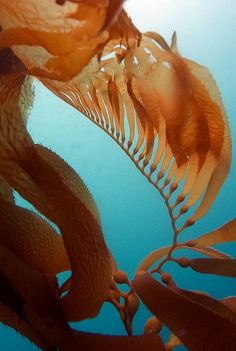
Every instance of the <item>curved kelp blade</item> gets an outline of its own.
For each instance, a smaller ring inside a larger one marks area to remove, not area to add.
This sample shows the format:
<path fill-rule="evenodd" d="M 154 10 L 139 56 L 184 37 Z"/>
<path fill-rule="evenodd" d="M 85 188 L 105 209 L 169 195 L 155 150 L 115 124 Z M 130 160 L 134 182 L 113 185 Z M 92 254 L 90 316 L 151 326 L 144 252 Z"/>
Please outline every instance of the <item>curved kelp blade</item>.
<path fill-rule="evenodd" d="M 8 249 L 20 259 L 34 269 L 39 271 L 44 274 L 53 275 L 66 270 L 70 270 L 70 266 L 67 254 L 61 236 L 59 236 L 47 222 L 31 211 L 20 207 L 12 203 L 0 199 L 0 222 L 1 226 L 0 237 L 0 244 L 4 246 Z"/>
<path fill-rule="evenodd" d="M 154 314 L 167 325 L 172 332 L 177 336 L 190 351 L 200 351 L 205 350 L 212 351 L 221 350 L 234 351 L 236 343 L 236 315 L 222 305 L 220 306 L 223 311 L 215 310 L 211 304 L 194 299 L 190 296 L 184 295 L 182 290 L 174 290 L 163 285 L 154 279 L 148 272 L 144 274 L 136 277 L 132 283 L 134 289 L 147 307 Z M 215 299 L 208 298 L 215 303 Z"/>
<path fill-rule="evenodd" d="M 217 259 L 211 258 L 213 259 L 201 258 L 197 258 L 189 261 L 189 266 L 194 270 L 201 273 L 220 275 L 230 277 L 236 277 L 236 259 Z"/>
<path fill-rule="evenodd" d="M 111 280 L 111 260 L 109 251 L 105 243 L 96 207 L 91 195 L 79 176 L 76 173 L 68 164 L 53 152 L 36 144 L 28 149 L 24 156 L 24 160 L 19 160 L 21 172 L 26 177 L 16 180 L 11 177 L 12 184 L 18 192 L 34 205 L 42 213 L 59 227 L 70 262 L 72 273 L 71 288 L 68 294 L 62 298 L 62 302 L 65 318 L 70 321 L 75 321 L 86 318 L 95 316 L 108 296 Z"/>
<path fill-rule="evenodd" d="M 194 240 L 199 244 L 208 246 L 218 244 L 236 241 L 236 219 L 233 219 L 222 226 L 211 232 L 205 234 Z"/>

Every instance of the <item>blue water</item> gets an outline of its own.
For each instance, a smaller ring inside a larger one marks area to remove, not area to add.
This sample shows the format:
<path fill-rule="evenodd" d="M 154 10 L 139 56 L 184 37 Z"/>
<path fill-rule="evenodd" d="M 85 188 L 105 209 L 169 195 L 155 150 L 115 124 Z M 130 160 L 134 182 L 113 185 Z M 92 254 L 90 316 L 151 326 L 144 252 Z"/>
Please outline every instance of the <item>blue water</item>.
<path fill-rule="evenodd" d="M 53 95 L 38 83 L 35 85 L 36 95 L 28 126 L 29 131 L 35 141 L 49 147 L 66 160 L 80 175 L 92 193 L 100 211 L 105 238 L 121 269 L 126 271 L 132 277 L 137 266 L 146 255 L 156 248 L 170 244 L 172 236 L 169 220 L 165 206 L 157 191 L 147 181 L 123 152 L 105 133 L 95 126 L 78 112 Z M 148 1 L 130 0 L 126 6 L 134 20 L 142 30 L 156 30 L 169 40 L 176 29 L 181 54 L 208 67 L 211 71 L 220 88 L 230 125 L 233 145 L 233 161 L 231 171 L 224 186 L 208 214 L 191 228 L 182 234 L 182 239 L 189 239 L 214 229 L 236 216 L 236 166 L 235 162 L 236 110 L 236 94 L 235 90 L 236 76 L 235 60 L 236 54 L 236 44 L 235 40 L 236 22 L 235 18 L 236 4 L 235 0 L 204 0 L 176 0 L 150 1 L 150 8 Z M 183 288 L 205 290 L 218 299 L 228 295 L 236 295 L 236 282 L 232 279 L 198 274 L 169 265 L 169 269 L 173 274 L 177 283 Z M 82 322 L 76 325 L 78 329 L 111 334 L 124 334 L 124 329 L 117 314 L 110 305 L 105 305 L 97 319 Z M 9 351 L 33 351 L 37 348 L 9 329 L 0 327 L 0 350 Z M 142 333 L 144 323 L 148 312 L 142 308 L 134 323 L 136 333 Z M 236 245 L 232 243 L 220 246 L 225 252 L 236 256 Z M 24 202 L 19 200 L 23 207 L 28 205 Z M 176 350 L 184 350 L 181 346 Z"/>

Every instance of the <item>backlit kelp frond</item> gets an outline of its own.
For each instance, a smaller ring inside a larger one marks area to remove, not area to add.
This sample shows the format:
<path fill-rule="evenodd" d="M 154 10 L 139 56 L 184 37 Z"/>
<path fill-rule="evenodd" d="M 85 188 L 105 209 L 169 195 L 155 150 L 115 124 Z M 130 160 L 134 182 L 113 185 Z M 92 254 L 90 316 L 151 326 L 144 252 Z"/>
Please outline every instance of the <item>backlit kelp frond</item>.
<path fill-rule="evenodd" d="M 3 30 L 0 34 L 0 46 L 11 46 L 26 66 L 30 74 L 36 75 L 53 92 L 80 111 L 110 135 L 123 149 L 152 184 L 159 190 L 167 205 L 175 234 L 177 234 L 207 212 L 227 175 L 231 160 L 231 145 L 227 122 L 219 91 L 209 71 L 204 67 L 181 56 L 178 51 L 175 32 L 170 47 L 161 35 L 153 32 L 142 34 L 136 29 L 122 7 L 122 1 L 107 2 L 65 1 L 57 3 L 47 0 L 39 2 L 35 1 L 9 2 L 2 0 L 0 4 L 3 11 L 1 22 Z M 178 218 L 200 201 L 199 205 L 192 216 L 183 223 L 177 225 Z"/>
<path fill-rule="evenodd" d="M 182 343 L 192 351 L 225 349 L 234 351 L 236 340 L 235 296 L 218 301 L 205 294 L 179 289 L 171 274 L 163 270 L 168 262 L 198 273 L 235 277 L 235 259 L 211 246 L 235 240 L 235 219 L 214 231 L 187 242 L 179 242 L 178 233 L 206 214 L 227 175 L 231 160 L 231 143 L 224 109 L 216 83 L 207 69 L 181 56 L 178 51 L 175 32 L 170 46 L 157 32 L 140 33 L 122 8 L 123 0 L 27 0 L 17 1 L 0 0 L 0 262 L 0 321 L 20 332 L 45 351 L 110 350 L 136 350 L 163 351 Z M 168 209 L 173 229 L 173 243 L 149 254 L 140 265 L 132 282 L 125 272 L 119 270 L 105 240 L 98 209 L 90 192 L 78 174 L 54 152 L 41 145 L 35 145 L 25 126 L 33 100 L 32 79 L 33 74 L 54 93 L 81 112 L 116 141 L 150 182 L 158 189 Z M 67 324 L 71 321 L 79 321 L 97 316 L 104 302 L 110 302 L 118 311 L 128 336 L 111 336 L 77 332 Z M 133 336 L 132 322 L 139 308 L 139 297 L 153 314 L 144 325 L 144 336 Z M 17 192 L 37 209 L 40 214 L 21 208 L 14 203 L 13 190 Z M 208 258 L 175 257 L 176 250 L 193 251 Z M 170 330 L 170 341 L 165 346 L 159 334 L 163 324 Z M 69 270 L 70 276 L 59 287 L 57 274 Z M 191 207 L 193 212 L 188 216 L 182 217 Z M 50 223 L 56 224 L 59 233 L 55 232 Z M 153 272 L 161 282 L 154 280 Z M 41 219 L 40 213 L 49 220 Z"/>
<path fill-rule="evenodd" d="M 43 80 L 44 84 L 60 97 L 80 111 L 113 138 L 129 156 L 140 170 L 160 192 L 168 206 L 173 226 L 176 232 L 193 223 L 207 212 L 226 177 L 228 173 L 231 161 L 231 145 L 228 126 L 223 106 L 218 89 L 211 75 L 207 69 L 191 61 L 180 56 L 176 47 L 176 38 L 174 34 L 171 47 L 157 33 L 148 33 L 143 35 L 141 41 L 135 40 L 128 46 L 121 44 L 118 39 L 112 41 L 107 44 L 100 59 L 93 58 L 88 66 L 79 75 L 69 82 L 62 82 L 47 80 Z M 194 213 L 185 223 L 182 227 L 177 227 L 176 222 L 178 218 L 201 199 L 201 201 Z"/>
<path fill-rule="evenodd" d="M 99 49 L 108 38 L 107 28 L 120 10 L 123 1 L 121 0 L 106 3 L 106 6 L 99 7 L 95 7 L 85 2 L 80 3 L 68 1 L 62 6 L 51 0 L 11 1 L 0 0 L 0 19 L 2 31 L 0 34 L 0 48 L 13 47 L 16 54 L 25 64 L 32 75 L 39 76 L 43 76 L 61 80 L 69 80 L 81 71 L 81 70 L 99 50 Z"/>

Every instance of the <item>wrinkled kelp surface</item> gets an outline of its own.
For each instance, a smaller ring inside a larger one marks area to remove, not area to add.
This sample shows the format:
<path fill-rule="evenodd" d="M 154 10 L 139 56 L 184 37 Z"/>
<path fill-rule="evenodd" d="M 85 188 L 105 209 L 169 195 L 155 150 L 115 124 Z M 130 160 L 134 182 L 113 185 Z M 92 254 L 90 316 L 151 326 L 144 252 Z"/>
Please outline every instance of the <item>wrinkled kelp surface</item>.
<path fill-rule="evenodd" d="M 174 32 L 170 46 L 160 34 L 152 32 L 142 33 L 136 28 L 123 8 L 123 0 L 14 1 L 0 0 L 0 222 L 1 226 L 0 237 L 0 321 L 18 331 L 43 350 L 111 350 L 170 350 L 182 343 L 190 350 L 235 350 L 236 339 L 235 296 L 218 301 L 204 293 L 184 290 L 176 285 L 175 278 L 165 271 L 164 266 L 168 261 L 200 273 L 236 277 L 236 259 L 212 247 L 216 244 L 235 241 L 236 220 L 232 220 L 214 231 L 184 242 L 179 241 L 179 234 L 207 213 L 226 178 L 231 164 L 231 140 L 226 116 L 218 87 L 208 69 L 182 56 L 177 48 L 177 36 Z M 57 154 L 43 146 L 35 144 L 26 128 L 29 111 L 34 96 L 31 77 L 36 77 L 52 92 L 81 112 L 118 144 L 152 185 L 158 190 L 167 207 L 173 231 L 173 240 L 169 247 L 159 248 L 145 258 L 137 269 L 135 278 L 131 282 L 124 271 L 120 271 L 110 250 L 105 241 L 98 209 L 92 196 L 80 176 Z M 98 314 L 104 302 L 112 303 L 120 315 L 128 336 L 109 336 L 79 332 L 71 328 L 68 323 L 94 317 Z M 154 315 L 145 324 L 144 335 L 133 336 L 132 322 L 141 300 Z M 33 205 L 49 222 L 33 212 L 15 205 L 13 194 L 14 190 Z M 199 258 L 175 257 L 175 252 L 182 249 L 198 252 Z M 170 331 L 169 341 L 164 343 L 159 334 L 163 323 Z M 60 287 L 56 274 L 69 270 L 70 276 Z M 127 285 L 126 292 L 120 289 L 119 284 Z M 56 223 L 59 233 L 49 224 Z"/>

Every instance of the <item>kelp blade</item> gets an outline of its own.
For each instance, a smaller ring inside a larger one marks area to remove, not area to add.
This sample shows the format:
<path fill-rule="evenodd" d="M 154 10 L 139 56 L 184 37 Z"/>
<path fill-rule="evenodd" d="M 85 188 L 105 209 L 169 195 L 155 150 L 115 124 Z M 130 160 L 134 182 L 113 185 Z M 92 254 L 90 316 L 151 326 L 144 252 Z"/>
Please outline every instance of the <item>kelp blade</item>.
<path fill-rule="evenodd" d="M 223 350 L 231 351 L 235 350 L 236 338 L 236 315 L 231 316 L 230 310 L 227 310 L 228 319 L 224 314 L 215 313 L 209 306 L 207 307 L 184 295 L 179 291 L 174 290 L 163 285 L 150 276 L 150 274 L 146 273 L 136 277 L 132 283 L 132 286 L 144 303 L 150 310 L 153 313 L 168 326 L 173 333 L 180 339 L 189 350 L 193 351 L 210 350 L 208 351 Z"/>

